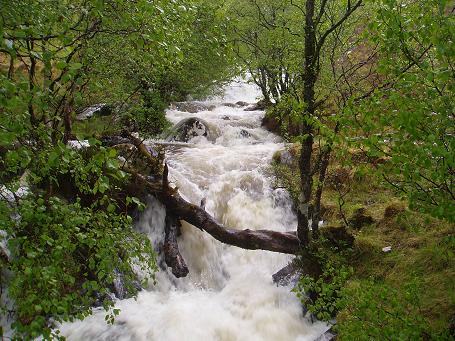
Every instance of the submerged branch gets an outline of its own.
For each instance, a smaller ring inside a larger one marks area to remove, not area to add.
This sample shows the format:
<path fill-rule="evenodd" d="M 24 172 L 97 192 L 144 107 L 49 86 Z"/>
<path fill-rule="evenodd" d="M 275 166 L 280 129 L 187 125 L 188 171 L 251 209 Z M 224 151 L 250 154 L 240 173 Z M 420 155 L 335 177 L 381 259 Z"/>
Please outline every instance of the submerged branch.
<path fill-rule="evenodd" d="M 179 250 L 177 239 L 178 232 L 179 226 L 179 221 L 169 212 L 167 212 L 165 222 L 165 230 L 164 253 L 165 261 L 168 266 L 172 269 L 172 272 L 176 278 L 186 277 L 188 275 L 189 271 L 184 259 Z"/>

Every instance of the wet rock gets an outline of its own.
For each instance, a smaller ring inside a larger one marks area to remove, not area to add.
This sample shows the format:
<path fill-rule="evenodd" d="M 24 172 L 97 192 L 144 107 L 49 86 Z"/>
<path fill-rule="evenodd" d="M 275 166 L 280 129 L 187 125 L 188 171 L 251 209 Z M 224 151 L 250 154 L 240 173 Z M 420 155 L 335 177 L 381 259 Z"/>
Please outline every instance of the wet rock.
<path fill-rule="evenodd" d="M 82 141 L 76 140 L 69 140 L 67 144 L 70 147 L 76 149 L 80 149 L 89 148 L 90 146 L 89 142 L 86 140 L 80 140 Z"/>
<path fill-rule="evenodd" d="M 241 137 L 244 138 L 251 138 L 252 136 L 247 130 L 243 129 L 241 129 L 240 134 Z"/>
<path fill-rule="evenodd" d="M 280 132 L 280 124 L 278 120 L 276 118 L 265 115 L 262 120 L 261 125 L 263 127 L 267 130 L 274 133 L 279 134 Z"/>
<path fill-rule="evenodd" d="M 125 144 L 131 143 L 130 139 L 120 136 L 104 136 L 99 140 L 101 141 L 103 146 L 111 147 L 116 145 Z"/>
<path fill-rule="evenodd" d="M 292 165 L 294 161 L 294 157 L 293 156 L 289 150 L 285 150 L 280 153 L 280 163 L 283 164 L 291 166 Z"/>
<path fill-rule="evenodd" d="M 289 166 L 292 166 L 297 160 L 297 159 L 296 155 L 294 155 L 293 151 L 289 149 L 285 149 L 283 150 L 277 151 L 273 156 L 273 161 L 277 163 Z"/>
<path fill-rule="evenodd" d="M 332 328 L 330 329 L 316 339 L 315 341 L 333 341 L 337 339 L 337 335 L 333 330 Z"/>
<path fill-rule="evenodd" d="M 159 146 L 153 146 L 145 145 L 145 147 L 154 159 L 153 162 L 144 158 L 143 154 L 138 151 L 130 141 L 128 143 L 118 144 L 112 147 L 117 150 L 120 161 L 127 163 L 131 167 L 143 174 L 145 174 L 148 176 L 154 176 L 161 175 L 163 170 L 164 158 L 164 149 Z"/>
<path fill-rule="evenodd" d="M 171 109 L 177 110 L 179 111 L 193 113 L 197 113 L 203 111 L 210 111 L 214 110 L 217 106 L 198 102 L 176 102 L 171 104 Z"/>
<path fill-rule="evenodd" d="M 9 189 L 5 186 L 4 185 L 0 185 L 0 201 L 6 201 L 9 205 L 13 205 L 13 206 L 17 204 L 17 199 L 20 199 L 26 196 L 30 193 L 30 190 L 26 181 L 27 175 L 28 177 L 29 172 L 27 171 L 22 175 L 19 183 L 21 186 L 15 191 L 14 192 Z"/>
<path fill-rule="evenodd" d="M 123 280 L 124 282 L 123 275 L 123 274 L 117 270 L 114 271 L 113 289 L 115 296 L 119 299 L 124 299 L 126 296 L 126 289 L 125 291 Z"/>
<path fill-rule="evenodd" d="M 164 139 L 169 142 L 187 142 L 195 137 L 202 136 L 207 138 L 208 140 L 213 141 L 216 137 L 214 133 L 209 126 L 207 122 L 199 118 L 191 117 L 181 121 L 172 128 L 171 132 L 166 135 Z"/>
<path fill-rule="evenodd" d="M 266 109 L 272 104 L 264 100 L 261 100 L 255 104 L 244 109 L 244 111 L 262 111 Z"/>
<path fill-rule="evenodd" d="M 95 104 L 87 107 L 79 111 L 76 116 L 76 120 L 82 121 L 92 117 L 96 115 L 103 116 L 108 116 L 112 114 L 113 110 L 111 106 L 105 103 L 98 103 L 100 104 Z"/>
<path fill-rule="evenodd" d="M 351 226 L 355 229 L 360 229 L 363 227 L 371 224 L 374 223 L 374 220 L 371 216 L 366 214 L 366 208 L 362 207 L 356 210 L 353 215 L 349 221 L 350 226 Z"/>
<path fill-rule="evenodd" d="M 224 120 L 230 121 L 231 119 L 231 117 L 226 115 L 224 116 L 222 116 L 221 119 Z"/>
<path fill-rule="evenodd" d="M 238 108 L 245 107 L 249 105 L 247 102 L 239 101 L 235 103 L 224 103 L 221 105 L 228 107 L 234 108 Z"/>
<path fill-rule="evenodd" d="M 297 283 L 301 275 L 301 269 L 293 262 L 292 262 L 288 264 L 288 265 L 272 275 L 273 281 L 276 285 L 281 286 L 295 286 Z"/>

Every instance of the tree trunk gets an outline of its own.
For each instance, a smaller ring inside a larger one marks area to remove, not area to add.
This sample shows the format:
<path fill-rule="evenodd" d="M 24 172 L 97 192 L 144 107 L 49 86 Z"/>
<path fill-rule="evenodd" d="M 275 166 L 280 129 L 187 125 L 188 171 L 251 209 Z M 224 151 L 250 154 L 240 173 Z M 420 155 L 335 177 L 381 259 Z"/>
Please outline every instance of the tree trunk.
<path fill-rule="evenodd" d="M 260 80 L 261 86 L 260 86 L 264 99 L 267 103 L 270 103 L 271 102 L 270 95 L 270 87 L 269 80 L 267 76 L 267 72 L 265 67 L 261 67 L 259 68 L 260 76 Z"/>
<path fill-rule="evenodd" d="M 305 28 L 305 48 L 304 81 L 304 91 L 303 96 L 306 107 L 303 129 L 303 139 L 299 163 L 301 184 L 301 188 L 299 200 L 298 221 L 298 236 L 303 247 L 309 244 L 309 221 L 311 218 L 311 211 L 310 206 L 312 190 L 312 183 L 311 160 L 313 149 L 313 127 L 310 120 L 314 117 L 315 111 L 315 94 L 316 72 L 315 68 L 316 38 L 314 18 L 315 6 L 315 0 L 306 0 Z"/>
<path fill-rule="evenodd" d="M 324 153 L 321 159 L 321 163 L 319 167 L 319 174 L 318 183 L 315 195 L 312 222 L 312 234 L 313 238 L 317 238 L 319 234 L 319 222 L 321 219 L 321 199 L 324 185 L 327 171 L 330 159 L 332 149 L 332 145 L 328 145 L 326 150 L 320 152 Z"/>

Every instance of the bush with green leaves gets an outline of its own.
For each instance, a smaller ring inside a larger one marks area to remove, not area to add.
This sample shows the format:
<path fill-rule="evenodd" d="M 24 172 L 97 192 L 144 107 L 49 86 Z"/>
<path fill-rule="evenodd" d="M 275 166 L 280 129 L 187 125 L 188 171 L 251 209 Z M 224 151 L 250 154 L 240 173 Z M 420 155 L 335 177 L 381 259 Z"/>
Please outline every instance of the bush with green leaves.
<path fill-rule="evenodd" d="M 150 89 L 146 89 L 141 92 L 141 102 L 131 107 L 126 113 L 122 115 L 121 120 L 123 127 L 127 126 L 130 131 L 139 132 L 144 136 L 151 137 L 161 134 L 165 129 L 170 127 L 171 123 L 166 119 L 165 110 L 169 103 L 157 92 Z"/>
<path fill-rule="evenodd" d="M 15 321 L 13 325 L 17 337 L 29 339 L 42 335 L 49 338 L 53 332 L 49 323 L 51 319 L 58 322 L 82 318 L 90 314 L 94 305 L 101 304 L 108 312 L 107 321 L 112 323 L 114 317 L 119 311 L 113 308 L 114 303 L 111 297 L 116 276 L 121 276 L 125 291 L 132 296 L 136 294 L 139 286 L 138 275 L 133 268 L 138 265 L 145 279 L 153 278 L 157 269 L 155 255 L 148 237 L 133 230 L 132 218 L 127 214 L 129 206 L 137 206 L 138 199 L 118 196 L 122 186 L 128 183 L 128 176 L 121 170 L 116 151 L 99 146 L 99 142 L 91 140 L 93 147 L 79 152 L 62 144 L 42 150 L 25 164 L 23 159 L 10 156 L 7 170 L 15 170 L 26 165 L 28 170 L 29 194 L 8 205 L 3 200 L 0 221 L 0 226 L 7 232 L 11 254 L 7 269 L 12 273 L 7 284 L 9 297 L 14 300 Z"/>
<path fill-rule="evenodd" d="M 341 308 L 341 304 L 343 289 L 347 281 L 353 272 L 352 267 L 344 266 L 338 267 L 329 261 L 323 267 L 321 276 L 316 279 L 306 275 L 302 276 L 299 280 L 297 286 L 293 289 L 305 308 L 319 319 L 324 321 L 328 321 L 335 317 L 337 313 Z"/>
<path fill-rule="evenodd" d="M 305 105 L 299 102 L 292 96 L 288 94 L 284 94 L 281 98 L 279 102 L 269 107 L 266 112 L 266 118 L 275 120 L 279 127 L 279 131 L 282 136 L 287 140 L 291 140 L 300 134 L 300 130 L 302 122 L 301 114 L 305 109 Z"/>
<path fill-rule="evenodd" d="M 137 287 L 135 269 L 142 267 L 142 276 L 151 278 L 156 270 L 155 256 L 148 238 L 134 231 L 129 213 L 142 205 L 137 198 L 127 196 L 130 179 L 122 169 L 116 150 L 105 148 L 95 139 L 89 139 L 90 147 L 78 150 L 68 147 L 70 140 L 86 138 L 97 131 L 93 126 L 78 131 L 84 136 L 75 136 L 71 122 L 78 108 L 95 103 L 120 103 L 120 108 L 131 107 L 136 126 L 149 135 L 157 135 L 167 124 L 163 111 L 168 103 L 194 91 L 199 94 L 221 79 L 225 79 L 230 62 L 226 62 L 229 48 L 222 29 L 226 23 L 218 5 L 208 1 L 188 0 L 127 1 L 81 0 L 55 2 L 51 0 L 0 0 L 0 193 L 9 196 L 23 186 L 28 187 L 28 194 L 0 201 L 0 229 L 6 232 L 11 256 L 3 266 L 11 273 L 4 284 L 13 303 L 14 328 L 17 338 L 28 339 L 43 335 L 47 338 L 52 335 L 51 321 L 64 321 L 88 316 L 94 304 L 103 304 L 109 312 L 107 319 L 111 323 L 117 310 L 112 310 L 112 301 L 109 297 L 115 277 L 120 275 L 128 295 L 135 295 Z M 125 127 L 109 127 L 116 132 Z M 0 260 L 5 258 L 1 249 Z"/>
<path fill-rule="evenodd" d="M 311 313 L 321 320 L 328 321 L 334 318 L 341 308 L 343 290 L 347 282 L 353 274 L 354 270 L 349 264 L 349 259 L 351 259 L 353 254 L 351 237 L 344 228 L 337 228 L 327 227 L 320 230 L 321 234 L 318 239 L 313 241 L 308 252 L 306 252 L 299 256 L 297 263 L 301 265 L 303 270 L 308 260 L 312 263 L 318 265 L 317 270 L 312 270 L 311 274 L 305 273 L 301 276 L 296 286 L 293 290 L 303 305 Z M 340 238 L 341 234 L 345 235 L 348 238 Z M 334 239 L 334 235 L 338 235 L 338 238 Z"/>
<path fill-rule="evenodd" d="M 404 2 L 397 0 L 379 0 L 375 20 L 371 20 L 369 33 L 371 40 L 380 47 L 377 72 L 388 81 L 365 101 L 355 103 L 351 112 L 351 123 L 346 127 L 358 126 L 364 135 L 357 145 L 366 150 L 374 157 L 385 157 L 388 161 L 378 167 L 388 183 L 408 197 L 411 208 L 437 217 L 455 221 L 455 189 L 454 185 L 455 153 L 454 123 L 455 99 L 455 48 L 453 42 L 455 38 L 455 19 L 453 5 L 450 1 L 431 0 L 422 2 Z"/>

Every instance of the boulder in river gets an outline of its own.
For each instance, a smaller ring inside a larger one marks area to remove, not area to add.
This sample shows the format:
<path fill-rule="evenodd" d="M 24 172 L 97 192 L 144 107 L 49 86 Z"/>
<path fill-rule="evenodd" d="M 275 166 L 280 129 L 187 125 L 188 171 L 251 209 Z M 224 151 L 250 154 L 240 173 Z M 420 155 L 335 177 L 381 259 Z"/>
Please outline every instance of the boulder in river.
<path fill-rule="evenodd" d="M 224 103 L 221 105 L 228 107 L 234 108 L 238 108 L 245 107 L 249 105 L 247 102 L 241 101 L 239 101 L 235 103 Z"/>
<path fill-rule="evenodd" d="M 274 133 L 279 134 L 280 132 L 280 123 L 277 118 L 271 116 L 265 115 L 262 120 L 261 125 L 263 127 L 267 130 Z"/>
<path fill-rule="evenodd" d="M 112 107 L 109 105 L 105 103 L 98 103 L 100 104 L 95 104 L 87 107 L 79 111 L 76 116 L 76 120 L 82 121 L 92 117 L 96 115 L 104 116 L 108 116 L 112 114 L 113 112 Z"/>
<path fill-rule="evenodd" d="M 244 109 L 244 111 L 262 111 L 267 109 L 271 104 L 271 103 L 264 100 L 261 100 L 255 104 Z"/>
<path fill-rule="evenodd" d="M 288 265 L 272 275 L 273 281 L 277 286 L 290 286 L 295 287 L 298 281 L 302 274 L 302 269 L 294 262 L 292 262 L 288 264 Z"/>
<path fill-rule="evenodd" d="M 171 109 L 177 110 L 179 111 L 193 113 L 197 113 L 203 111 L 210 111 L 214 110 L 217 106 L 199 102 L 175 102 L 171 104 Z"/>
<path fill-rule="evenodd" d="M 240 136 L 244 138 L 248 138 L 252 137 L 251 133 L 250 133 L 246 130 L 245 129 L 241 129 L 240 132 Z"/>
<path fill-rule="evenodd" d="M 216 135 L 213 130 L 206 121 L 196 117 L 191 117 L 181 121 L 174 126 L 169 133 L 164 136 L 164 139 L 169 142 L 187 142 L 195 137 L 201 136 L 206 137 L 209 141 L 213 141 L 216 139 Z"/>

